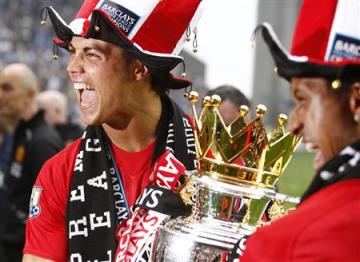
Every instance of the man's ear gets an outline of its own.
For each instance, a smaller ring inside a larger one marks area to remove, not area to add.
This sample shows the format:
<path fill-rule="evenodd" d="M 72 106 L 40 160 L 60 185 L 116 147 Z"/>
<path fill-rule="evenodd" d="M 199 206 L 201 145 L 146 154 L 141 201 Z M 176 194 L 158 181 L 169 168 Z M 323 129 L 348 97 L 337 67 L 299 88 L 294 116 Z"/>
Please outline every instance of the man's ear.
<path fill-rule="evenodd" d="M 353 114 L 356 115 L 360 116 L 360 82 L 355 82 L 351 85 L 350 102 L 350 109 Z"/>
<path fill-rule="evenodd" d="M 133 62 L 133 66 L 132 71 L 135 78 L 135 80 L 139 80 L 148 79 L 150 75 L 150 71 L 149 70 L 143 63 L 138 60 L 134 60 Z"/>

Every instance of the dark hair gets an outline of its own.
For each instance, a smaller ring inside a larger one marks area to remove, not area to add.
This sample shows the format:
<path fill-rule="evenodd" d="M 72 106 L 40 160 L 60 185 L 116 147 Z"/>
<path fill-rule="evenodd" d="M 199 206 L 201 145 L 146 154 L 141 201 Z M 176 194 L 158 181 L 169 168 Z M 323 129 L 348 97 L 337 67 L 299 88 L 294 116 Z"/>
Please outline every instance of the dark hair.
<path fill-rule="evenodd" d="M 167 84 L 169 80 L 170 75 L 169 72 L 165 71 L 161 71 L 150 69 L 151 75 L 151 84 L 152 88 L 157 94 L 161 96 L 169 91 L 169 89 L 167 86 Z"/>
<path fill-rule="evenodd" d="M 331 92 L 340 98 L 343 98 L 347 96 L 351 90 L 351 86 L 356 82 L 360 82 L 360 79 L 353 78 L 351 79 L 340 79 L 341 83 L 341 86 L 335 90 L 332 86 L 333 81 L 337 81 L 337 79 L 326 79 L 327 86 Z"/>
<path fill-rule="evenodd" d="M 124 60 L 125 60 L 126 65 L 130 65 L 130 64 L 133 60 L 137 59 L 135 55 L 130 50 L 123 48 L 122 47 L 123 52 L 122 52 Z"/>
<path fill-rule="evenodd" d="M 159 95 L 162 95 L 166 93 L 169 89 L 164 86 L 166 86 L 165 82 L 166 83 L 169 77 L 169 72 L 165 71 L 158 70 L 151 68 L 148 67 L 151 75 L 151 86 L 154 91 Z M 138 59 L 135 54 L 133 54 L 130 50 L 126 49 L 123 49 L 123 57 L 127 65 L 129 65 L 133 60 Z"/>
<path fill-rule="evenodd" d="M 211 96 L 215 94 L 220 96 L 222 100 L 223 101 L 228 100 L 235 104 L 237 106 L 246 105 L 250 108 L 250 102 L 248 98 L 238 89 L 233 86 L 229 85 L 221 85 L 214 89 L 209 91 L 207 95 Z"/>

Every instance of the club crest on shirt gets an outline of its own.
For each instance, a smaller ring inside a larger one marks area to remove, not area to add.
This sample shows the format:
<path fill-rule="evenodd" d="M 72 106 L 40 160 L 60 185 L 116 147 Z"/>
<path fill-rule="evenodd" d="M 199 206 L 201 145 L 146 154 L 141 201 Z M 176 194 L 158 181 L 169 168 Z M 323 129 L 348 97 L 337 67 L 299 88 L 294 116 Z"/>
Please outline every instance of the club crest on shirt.
<path fill-rule="evenodd" d="M 43 189 L 43 187 L 33 187 L 30 200 L 29 211 L 29 217 L 30 219 L 36 217 L 41 213 L 40 200 L 41 193 Z"/>

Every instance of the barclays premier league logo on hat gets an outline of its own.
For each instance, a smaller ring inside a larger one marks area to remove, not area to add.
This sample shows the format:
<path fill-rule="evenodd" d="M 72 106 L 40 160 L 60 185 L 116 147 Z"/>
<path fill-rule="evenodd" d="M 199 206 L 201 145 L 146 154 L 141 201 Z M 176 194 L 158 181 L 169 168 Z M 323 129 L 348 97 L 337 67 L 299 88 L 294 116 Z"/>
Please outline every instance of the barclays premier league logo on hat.
<path fill-rule="evenodd" d="M 41 210 L 40 203 L 39 205 L 41 193 L 43 189 L 42 187 L 33 187 L 30 201 L 29 210 L 29 218 L 33 218 L 38 216 L 40 214 Z"/>
<path fill-rule="evenodd" d="M 102 10 L 109 16 L 113 23 L 127 35 L 129 35 L 131 31 L 139 19 L 139 16 L 122 6 L 110 0 L 105 0 L 102 4 L 100 8 Z"/>
<path fill-rule="evenodd" d="M 338 61 L 344 59 L 360 59 L 360 40 L 355 38 L 346 36 L 341 34 L 336 34 L 335 37 L 332 48 L 330 53 L 329 60 L 336 61 Z"/>

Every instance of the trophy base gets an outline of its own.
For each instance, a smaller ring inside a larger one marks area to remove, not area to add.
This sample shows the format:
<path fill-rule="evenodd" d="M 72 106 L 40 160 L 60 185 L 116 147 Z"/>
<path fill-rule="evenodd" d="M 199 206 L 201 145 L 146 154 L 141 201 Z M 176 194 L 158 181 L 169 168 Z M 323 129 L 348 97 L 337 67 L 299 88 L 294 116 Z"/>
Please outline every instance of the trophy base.
<path fill-rule="evenodd" d="M 231 251 L 239 240 L 252 234 L 254 229 L 252 228 L 239 227 L 239 223 L 226 222 L 211 218 L 203 218 L 198 221 L 188 221 L 185 219 L 176 219 L 170 221 L 160 228 L 156 236 L 153 254 L 154 254 L 153 261 L 164 262 L 172 261 L 176 262 L 195 261 L 224 261 L 224 257 Z"/>

